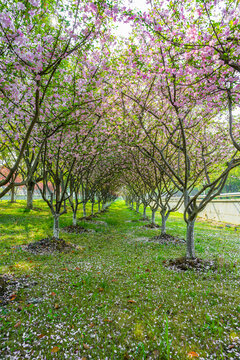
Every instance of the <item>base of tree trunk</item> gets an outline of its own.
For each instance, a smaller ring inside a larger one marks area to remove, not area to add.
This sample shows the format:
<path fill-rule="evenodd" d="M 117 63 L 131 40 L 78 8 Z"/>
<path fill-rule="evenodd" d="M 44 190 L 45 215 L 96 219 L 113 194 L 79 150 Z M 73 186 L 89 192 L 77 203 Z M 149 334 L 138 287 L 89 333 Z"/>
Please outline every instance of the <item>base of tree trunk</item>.
<path fill-rule="evenodd" d="M 78 250 L 82 249 L 81 247 L 65 242 L 65 240 L 52 237 L 53 238 L 45 238 L 40 240 L 36 242 L 31 243 L 27 245 L 21 245 L 20 247 L 24 250 L 30 252 L 34 254 L 51 254 L 55 252 L 68 252 L 79 249 Z"/>
<path fill-rule="evenodd" d="M 209 261 L 198 258 L 191 259 L 184 257 L 180 257 L 182 258 L 171 259 L 167 261 L 163 261 L 165 266 L 177 271 L 181 270 L 182 271 L 192 270 L 201 271 L 217 270 L 218 266 L 216 262 L 212 260 L 213 261 Z"/>
<path fill-rule="evenodd" d="M 98 216 L 95 214 L 93 215 L 91 215 L 79 218 L 78 220 L 81 221 L 90 221 L 94 218 Z"/>
<path fill-rule="evenodd" d="M 89 229 L 85 229 L 85 228 L 79 225 L 70 225 L 68 226 L 67 226 L 61 229 L 61 231 L 68 233 L 73 233 L 80 234 L 85 232 L 89 232 Z"/>
<path fill-rule="evenodd" d="M 32 201 L 27 200 L 27 204 L 26 209 L 32 210 L 33 208 L 33 201 L 31 200 Z"/>
<path fill-rule="evenodd" d="M 153 228 L 151 229 L 156 228 L 160 228 L 160 226 L 158 224 L 154 223 L 150 223 L 145 225 L 142 227 L 147 228 Z"/>
<path fill-rule="evenodd" d="M 147 217 L 143 217 L 138 220 L 140 221 L 149 221 L 149 218 Z"/>
<path fill-rule="evenodd" d="M 149 240 L 152 241 L 156 242 L 160 244 L 168 245 L 172 244 L 173 245 L 180 245 L 185 243 L 185 239 L 175 236 L 168 234 L 164 233 L 166 234 L 161 234 L 153 237 Z"/>

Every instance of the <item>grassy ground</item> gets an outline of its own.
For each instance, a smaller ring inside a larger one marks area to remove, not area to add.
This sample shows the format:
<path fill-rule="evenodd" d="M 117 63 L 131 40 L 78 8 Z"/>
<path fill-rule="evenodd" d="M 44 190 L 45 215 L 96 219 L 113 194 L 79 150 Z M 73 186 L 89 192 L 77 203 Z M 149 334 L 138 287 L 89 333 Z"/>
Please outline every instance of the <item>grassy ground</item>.
<path fill-rule="evenodd" d="M 240 334 L 239 274 L 240 256 L 239 251 L 240 247 L 239 234 L 231 229 L 222 229 L 200 222 L 196 223 L 196 249 L 198 256 L 207 259 L 217 258 L 221 266 L 219 271 L 200 273 L 193 271 L 177 272 L 164 267 L 163 260 L 182 256 L 185 252 L 184 245 L 161 245 L 140 240 L 156 235 L 159 230 L 142 228 L 143 222 L 128 222 L 141 218 L 138 214 L 130 210 L 120 201 L 115 202 L 107 213 L 101 215 L 96 219 L 105 222 L 98 224 L 79 222 L 79 224 L 96 231 L 77 235 L 63 233 L 62 237 L 66 240 L 84 247 L 84 251 L 74 251 L 68 254 L 46 255 L 32 255 L 14 246 L 37 240 L 52 234 L 52 218 L 44 203 L 39 201 L 34 204 L 40 209 L 29 212 L 24 211 L 24 203 L 10 204 L 6 202 L 0 202 L 0 273 L 14 274 L 15 277 L 28 276 L 29 281 L 37 281 L 37 285 L 20 289 L 9 305 L 0 307 L 0 359 L 174 359 L 187 359 L 194 358 L 205 359 L 240 359 L 239 340 Z M 173 215 L 168 222 L 168 233 L 184 237 L 185 226 L 180 215 Z M 61 218 L 61 226 L 70 225 L 72 216 L 70 212 Z"/>

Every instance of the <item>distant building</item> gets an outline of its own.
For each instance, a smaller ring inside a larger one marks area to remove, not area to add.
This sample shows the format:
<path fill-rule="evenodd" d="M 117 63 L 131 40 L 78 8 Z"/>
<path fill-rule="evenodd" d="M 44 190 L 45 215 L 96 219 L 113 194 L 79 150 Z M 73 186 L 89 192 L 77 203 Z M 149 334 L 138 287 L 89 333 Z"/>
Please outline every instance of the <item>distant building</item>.
<path fill-rule="evenodd" d="M 26 185 L 22 185 L 18 186 L 15 186 L 15 188 L 14 190 L 16 194 L 22 196 L 26 196 L 27 192 L 27 190 Z M 0 181 L 6 178 L 9 173 L 10 170 L 6 167 L 5 166 L 1 166 L 0 169 Z M 39 181 L 38 185 L 35 185 L 34 190 L 35 195 L 40 196 L 41 196 L 41 191 L 40 193 L 39 187 L 42 191 L 43 187 L 43 183 Z M 19 183 L 21 183 L 23 180 L 22 176 L 19 174 L 18 173 L 14 179 L 14 182 Z M 48 182 L 48 187 L 50 191 L 50 192 L 54 192 L 54 189 L 51 183 L 52 182 Z M 2 190 L 6 187 L 9 183 L 1 187 Z"/>

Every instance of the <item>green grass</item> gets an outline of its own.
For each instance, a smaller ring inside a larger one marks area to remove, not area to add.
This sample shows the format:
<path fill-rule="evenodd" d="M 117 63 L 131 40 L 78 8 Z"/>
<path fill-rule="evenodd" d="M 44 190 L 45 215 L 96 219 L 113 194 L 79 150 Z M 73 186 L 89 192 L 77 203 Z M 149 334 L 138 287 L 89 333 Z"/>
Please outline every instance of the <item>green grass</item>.
<path fill-rule="evenodd" d="M 38 200 L 34 204 L 39 210 L 24 212 L 24 201 L 13 204 L 2 201 L 0 205 L 0 273 L 8 273 L 17 276 L 29 275 L 29 281 L 37 281 L 37 286 L 20 289 L 17 293 L 16 299 L 6 306 L 0 307 L 0 359 L 7 359 L 133 359 L 188 359 L 188 353 L 193 351 L 199 354 L 199 359 L 238 359 L 240 350 L 236 340 L 240 337 L 239 271 L 240 249 L 239 234 L 231 229 L 221 229 L 202 222 L 196 222 L 196 251 L 198 256 L 207 259 L 217 258 L 221 265 L 228 263 L 228 267 L 222 266 L 218 272 L 197 273 L 193 271 L 177 272 L 164 267 L 163 260 L 185 255 L 185 245 L 176 246 L 142 242 L 141 238 L 152 237 L 160 230 L 142 229 L 143 222 L 127 222 L 142 217 L 126 207 L 122 201 L 114 202 L 109 211 L 96 218 L 108 224 L 78 223 L 96 231 L 79 235 L 62 233 L 62 237 L 66 240 L 84 247 L 84 252 L 76 251 L 67 254 L 47 255 L 32 255 L 15 247 L 51 235 L 53 222 L 49 211 L 44 203 Z M 185 225 L 180 214 L 175 214 L 169 220 L 167 224 L 169 234 L 185 236 Z M 61 227 L 71 224 L 72 215 L 70 211 L 60 219 Z M 34 303 L 33 299 L 40 299 L 39 303 Z M 50 352 L 55 346 L 58 352 Z"/>

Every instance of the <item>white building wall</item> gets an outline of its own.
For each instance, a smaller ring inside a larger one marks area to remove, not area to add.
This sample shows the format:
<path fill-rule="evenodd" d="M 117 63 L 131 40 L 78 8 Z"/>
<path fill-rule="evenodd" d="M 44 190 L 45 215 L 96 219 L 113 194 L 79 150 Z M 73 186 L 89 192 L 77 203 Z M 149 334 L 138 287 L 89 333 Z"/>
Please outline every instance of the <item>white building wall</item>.
<path fill-rule="evenodd" d="M 225 222 L 230 223 L 236 225 L 240 225 L 240 200 L 238 199 L 232 199 L 234 200 L 226 199 L 215 199 L 217 200 L 212 200 L 199 215 L 200 217 L 211 220 L 221 222 Z M 178 211 L 178 212 L 183 213 L 184 209 L 183 204 Z"/>

